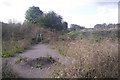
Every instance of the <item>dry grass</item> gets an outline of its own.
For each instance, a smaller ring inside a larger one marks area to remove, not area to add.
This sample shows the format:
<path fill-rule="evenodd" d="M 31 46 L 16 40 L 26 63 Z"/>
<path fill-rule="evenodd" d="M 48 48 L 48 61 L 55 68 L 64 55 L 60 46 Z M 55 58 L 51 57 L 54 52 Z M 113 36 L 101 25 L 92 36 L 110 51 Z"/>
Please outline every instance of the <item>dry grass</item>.
<path fill-rule="evenodd" d="M 82 39 L 79 37 L 72 41 L 64 41 L 56 42 L 52 45 L 55 45 L 55 48 L 59 49 L 61 47 L 63 48 L 65 53 L 63 54 L 65 55 L 73 58 L 76 60 L 70 65 L 72 66 L 66 67 L 68 68 L 62 70 L 66 75 L 64 76 L 60 76 L 62 77 L 81 77 L 81 78 L 85 77 L 90 78 L 90 77 L 95 78 L 117 78 L 118 76 L 118 39 L 116 38 L 110 38 L 106 37 L 99 42 L 93 41 L 89 40 L 91 39 L 82 38 Z M 59 72 L 57 73 L 58 74 L 59 74 Z M 59 75 L 57 75 L 59 76 L 61 75 Z"/>
<path fill-rule="evenodd" d="M 8 41 L 3 41 L 2 44 L 2 55 L 3 57 L 7 57 L 14 56 L 15 53 L 17 53 L 21 52 L 27 48 L 29 45 L 30 47 L 30 41 L 31 43 L 30 39 L 24 39 L 15 41 L 17 40 L 12 40 L 12 39 Z"/>
<path fill-rule="evenodd" d="M 118 77 L 118 49 L 117 40 L 116 42 L 112 42 L 109 39 L 105 40 L 104 40 L 100 43 L 92 43 L 92 44 L 89 42 L 84 41 L 86 40 L 79 42 L 78 41 L 74 43 L 69 44 L 71 45 L 68 49 L 68 55 L 75 58 L 77 63 L 76 64 L 81 66 L 78 66 L 82 69 L 84 69 L 84 72 L 83 72 L 81 71 L 79 72 L 83 74 L 84 73 L 84 78 L 85 77 L 96 77 L 94 76 L 99 77 Z M 92 73 L 90 72 L 93 71 Z"/>
<path fill-rule="evenodd" d="M 36 26 L 37 25 L 29 24 L 31 23 L 27 24 L 28 23 L 24 24 L 26 23 L 22 24 L 14 24 L 16 23 L 10 24 L 2 23 L 2 57 L 7 57 L 14 56 L 14 54 L 21 52 L 25 49 L 29 47 L 30 45 L 35 43 L 36 42 L 31 39 L 33 39 L 37 36 L 35 35 L 38 34 L 40 32 L 41 28 Z"/>
<path fill-rule="evenodd" d="M 17 78 L 18 76 L 18 75 L 11 67 L 7 62 L 8 62 L 8 60 L 2 59 L 2 79 L 11 78 Z"/>
<path fill-rule="evenodd" d="M 61 34 L 62 32 L 51 31 L 50 29 L 45 29 L 36 27 L 33 24 L 33 26 L 30 24 L 23 26 L 25 27 L 23 32 L 19 31 L 19 29 L 14 29 L 9 29 L 9 27 L 6 27 L 3 32 L 4 33 L 3 38 L 3 48 L 2 52 L 4 57 L 7 57 L 12 56 L 16 53 L 21 51 L 25 48 L 29 46 L 31 43 L 32 37 L 33 39 L 38 32 L 44 34 L 43 37 L 44 38 L 43 42 L 45 43 L 49 43 L 53 48 L 58 50 L 62 55 L 67 56 L 68 56 L 74 59 L 76 61 L 72 61 L 72 63 L 71 65 L 66 67 L 67 68 L 63 68 L 62 72 L 55 72 L 59 75 L 56 76 L 65 77 L 78 77 L 82 78 L 84 77 L 101 78 L 106 77 L 113 78 L 118 77 L 118 39 L 114 37 L 110 38 L 110 35 L 109 37 L 105 37 L 101 39 L 102 36 L 99 37 L 99 33 L 97 36 L 93 36 L 92 38 L 87 36 L 74 36 L 72 33 L 72 38 L 66 34 L 64 35 Z M 23 37 L 16 37 L 16 33 L 17 35 L 17 36 L 23 35 L 21 36 Z M 14 36 L 12 31 L 13 31 L 15 30 L 14 34 Z M 60 74 L 62 73 L 63 75 Z M 19 32 L 21 33 L 18 33 Z M 72 39 L 73 38 L 75 39 Z"/>

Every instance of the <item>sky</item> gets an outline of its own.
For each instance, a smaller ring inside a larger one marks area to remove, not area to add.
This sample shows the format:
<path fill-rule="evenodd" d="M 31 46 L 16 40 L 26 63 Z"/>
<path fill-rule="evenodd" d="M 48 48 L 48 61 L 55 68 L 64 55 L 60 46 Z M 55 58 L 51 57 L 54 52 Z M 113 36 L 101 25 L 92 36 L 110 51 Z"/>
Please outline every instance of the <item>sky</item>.
<path fill-rule="evenodd" d="M 68 22 L 68 24 L 77 24 L 81 26 L 85 26 L 86 28 L 90 28 L 94 27 L 95 24 L 100 24 L 105 23 L 109 24 L 110 23 L 118 23 L 118 4 L 119 0 L 0 0 L 0 11 L 1 9 L 0 16 L 0 21 L 4 22 L 8 22 L 10 18 L 16 22 L 23 22 L 25 18 L 25 13 L 28 8 L 32 6 L 37 6 L 44 12 L 54 11 L 58 14 L 61 15 L 64 21 Z"/>

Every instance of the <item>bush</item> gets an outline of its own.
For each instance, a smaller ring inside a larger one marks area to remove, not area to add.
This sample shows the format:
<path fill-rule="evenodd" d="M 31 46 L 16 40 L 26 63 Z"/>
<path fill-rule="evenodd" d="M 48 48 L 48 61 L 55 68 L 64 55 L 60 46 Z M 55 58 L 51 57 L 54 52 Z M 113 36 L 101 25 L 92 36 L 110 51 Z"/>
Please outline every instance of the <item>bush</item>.
<path fill-rule="evenodd" d="M 67 34 L 73 39 L 78 35 L 78 32 L 76 31 L 72 31 Z"/>
<path fill-rule="evenodd" d="M 62 17 L 54 12 L 55 11 L 50 11 L 52 12 L 49 12 L 38 18 L 38 24 L 44 26 L 45 28 L 49 28 L 54 29 L 58 31 L 65 30 L 67 30 L 67 26 L 68 26 L 67 22 L 63 22 Z"/>

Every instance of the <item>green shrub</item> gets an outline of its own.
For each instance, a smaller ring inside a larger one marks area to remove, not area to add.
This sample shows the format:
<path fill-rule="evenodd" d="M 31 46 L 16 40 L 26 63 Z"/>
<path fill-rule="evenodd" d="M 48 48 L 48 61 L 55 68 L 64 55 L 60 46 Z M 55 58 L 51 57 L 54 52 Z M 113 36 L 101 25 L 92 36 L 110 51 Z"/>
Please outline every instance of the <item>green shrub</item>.
<path fill-rule="evenodd" d="M 76 31 L 72 31 L 67 34 L 72 38 L 75 38 L 78 34 L 78 32 Z"/>

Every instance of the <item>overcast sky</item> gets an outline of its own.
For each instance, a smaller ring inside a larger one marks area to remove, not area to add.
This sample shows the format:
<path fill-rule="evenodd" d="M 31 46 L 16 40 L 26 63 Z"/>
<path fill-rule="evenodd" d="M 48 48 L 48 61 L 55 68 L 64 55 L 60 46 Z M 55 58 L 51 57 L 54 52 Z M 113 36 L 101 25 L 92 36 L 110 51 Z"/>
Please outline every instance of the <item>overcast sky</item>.
<path fill-rule="evenodd" d="M 120 0 L 0 0 L 0 21 L 7 22 L 8 22 L 9 19 L 14 19 L 18 21 L 19 22 L 23 22 L 25 18 L 25 13 L 28 8 L 34 5 L 35 6 L 39 6 L 39 7 L 42 11 L 47 12 L 52 10 L 56 12 L 58 14 L 62 16 L 64 21 L 67 21 L 70 25 L 71 23 L 76 24 L 87 27 L 92 27 L 96 24 L 101 23 L 118 23 L 118 1 Z"/>

